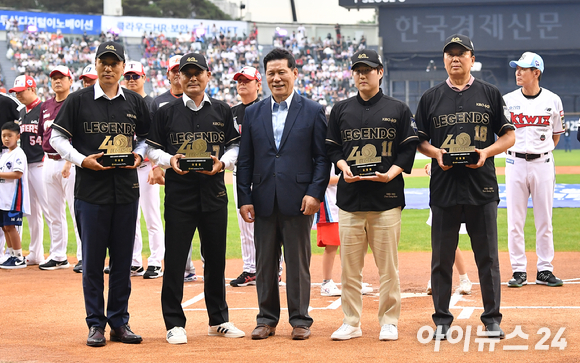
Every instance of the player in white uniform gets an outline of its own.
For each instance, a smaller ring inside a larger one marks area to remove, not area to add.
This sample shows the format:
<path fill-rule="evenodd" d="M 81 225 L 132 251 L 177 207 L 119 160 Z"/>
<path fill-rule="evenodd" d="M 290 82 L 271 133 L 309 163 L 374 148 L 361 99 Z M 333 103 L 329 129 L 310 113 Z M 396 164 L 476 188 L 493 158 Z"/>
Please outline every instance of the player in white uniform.
<path fill-rule="evenodd" d="M 152 162 L 146 157 L 141 165 L 137 168 L 140 194 L 139 201 L 139 207 L 143 214 L 145 220 L 149 238 L 149 246 L 151 253 L 148 259 L 148 266 L 146 272 L 143 268 L 142 255 L 142 237 L 140 223 L 140 217 L 137 219 L 135 241 L 133 251 L 133 259 L 131 269 L 131 276 L 142 276 L 146 279 L 154 279 L 163 276 L 161 264 L 165 251 L 164 234 L 160 211 L 160 188 L 159 184 L 150 184 L 147 182 L 149 173 L 152 169 Z M 145 70 L 140 62 L 131 61 L 126 63 L 124 76 L 127 88 L 138 93 L 143 97 L 149 108 L 154 100 L 144 92 L 145 76 Z"/>
<path fill-rule="evenodd" d="M 516 142 L 507 152 L 505 174 L 508 223 L 508 245 L 513 274 L 513 278 L 508 282 L 508 287 L 521 287 L 527 283 L 524 231 L 529 195 L 532 199 L 536 233 L 537 273 L 536 284 L 551 286 L 562 286 L 563 282 L 554 276 L 552 262 L 554 255 L 554 249 L 552 227 L 552 213 L 555 178 L 555 169 L 552 151 L 558 143 L 560 136 L 564 131 L 564 113 L 560 97 L 548 90 L 538 85 L 544 70 L 544 62 L 538 54 L 525 52 L 518 61 L 510 61 L 510 67 L 515 68 L 516 83 L 521 88 L 505 95 L 504 100 L 510 112 L 512 121 L 516 129 Z"/>
<path fill-rule="evenodd" d="M 70 267 L 67 260 L 68 228 L 66 210 L 66 204 L 68 203 L 70 215 L 72 217 L 77 246 L 77 263 L 73 270 L 78 273 L 82 272 L 82 245 L 76 223 L 74 208 L 74 188 L 76 169 L 71 163 L 63 159 L 52 147 L 49 142 L 52 132 L 52 126 L 53 122 L 69 94 L 73 80 L 69 68 L 62 66 L 57 66 L 50 72 L 51 86 L 56 95 L 42 104 L 40 113 L 38 134 L 42 137 L 42 146 L 45 153 L 43 172 L 43 178 L 46 189 L 47 205 L 46 215 L 48 220 L 53 222 L 49 225 L 51 241 L 49 256 L 44 263 L 39 265 L 40 270 L 53 270 Z"/>

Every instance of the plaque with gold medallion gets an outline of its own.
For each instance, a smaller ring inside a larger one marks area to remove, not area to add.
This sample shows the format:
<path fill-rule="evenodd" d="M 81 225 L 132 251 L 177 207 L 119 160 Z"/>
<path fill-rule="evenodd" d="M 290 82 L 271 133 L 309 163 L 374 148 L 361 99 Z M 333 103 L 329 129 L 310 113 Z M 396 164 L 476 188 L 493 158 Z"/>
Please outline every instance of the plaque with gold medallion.
<path fill-rule="evenodd" d="M 351 171 L 354 176 L 374 176 L 376 172 L 383 172 L 383 169 L 381 161 L 381 156 L 377 156 L 377 151 L 375 146 L 371 144 L 366 144 L 359 150 L 358 146 L 353 147 L 353 149 L 346 162 L 354 162 L 349 164 Z"/>
<path fill-rule="evenodd" d="M 213 168 L 213 160 L 210 152 L 207 152 L 207 142 L 202 139 L 195 140 L 186 140 L 177 151 L 178 154 L 186 155 L 179 160 L 179 168 L 183 171 L 211 171 Z"/>
<path fill-rule="evenodd" d="M 105 138 L 99 147 L 100 150 L 105 150 L 105 154 L 98 160 L 103 167 L 113 167 L 130 166 L 134 165 L 135 160 L 132 151 L 132 137 L 125 135 L 118 135 L 116 136 L 106 136 Z"/>
<path fill-rule="evenodd" d="M 476 164 L 479 159 L 479 155 L 475 150 L 475 146 L 471 144 L 471 138 L 469 134 L 465 133 L 461 133 L 453 139 L 453 135 L 448 135 L 444 143 L 441 148 L 447 149 L 448 153 L 443 154 L 443 165 L 449 166 L 467 164 Z"/>

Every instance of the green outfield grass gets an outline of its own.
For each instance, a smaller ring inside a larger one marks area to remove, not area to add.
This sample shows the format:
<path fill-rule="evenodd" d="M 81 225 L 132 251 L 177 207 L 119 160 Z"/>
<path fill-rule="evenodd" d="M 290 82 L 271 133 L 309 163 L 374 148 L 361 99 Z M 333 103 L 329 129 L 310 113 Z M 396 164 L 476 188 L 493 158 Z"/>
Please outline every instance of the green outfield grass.
<path fill-rule="evenodd" d="M 399 251 L 430 251 L 430 228 L 425 222 L 429 215 L 429 210 L 415 210 L 405 209 L 402 215 L 402 230 Z M 580 208 L 555 208 L 553 212 L 553 220 L 555 247 L 555 251 L 580 251 L 580 228 Z M 241 258 L 239 231 L 237 224 L 237 211 L 233 202 L 232 185 L 227 185 L 230 200 L 228 208 L 228 235 L 227 258 Z M 558 150 L 553 153 L 557 166 L 573 166 L 580 165 L 580 151 L 568 153 Z M 506 209 L 498 209 L 498 223 L 499 249 L 507 252 L 507 220 Z M 529 208 L 525 227 L 526 243 L 526 250 L 535 250 L 535 231 L 533 219 L 533 211 Z M 405 188 L 427 188 L 429 184 L 429 176 L 421 177 L 405 178 Z M 76 249 L 75 237 L 72 229 L 72 222 L 67 208 L 67 213 L 69 225 L 69 242 L 67 252 L 71 259 L 75 261 Z M 556 176 L 556 183 L 580 184 L 580 174 L 561 174 Z M 143 239 L 143 256 L 149 256 L 148 238 L 145 221 L 141 217 L 141 227 Z M 25 218 L 23 229 L 23 249 L 28 251 L 29 241 L 29 234 L 28 225 Z M 45 224 L 44 235 L 44 242 L 45 256 L 49 253 L 50 241 L 48 228 Z M 199 259 L 199 240 L 196 234 L 193 241 L 193 253 L 194 259 Z M 312 231 L 312 250 L 314 254 L 322 254 L 323 249 L 316 246 L 316 233 Z M 466 235 L 461 235 L 459 247 L 463 249 L 470 250 L 469 239 Z M 422 168 L 430 160 L 416 160 L 414 168 Z M 505 166 L 505 159 L 496 159 L 496 166 Z M 504 175 L 497 175 L 498 183 L 505 183 Z M 164 190 L 162 186 L 161 192 L 163 201 Z M 162 217 L 164 208 L 162 203 L 161 208 Z"/>

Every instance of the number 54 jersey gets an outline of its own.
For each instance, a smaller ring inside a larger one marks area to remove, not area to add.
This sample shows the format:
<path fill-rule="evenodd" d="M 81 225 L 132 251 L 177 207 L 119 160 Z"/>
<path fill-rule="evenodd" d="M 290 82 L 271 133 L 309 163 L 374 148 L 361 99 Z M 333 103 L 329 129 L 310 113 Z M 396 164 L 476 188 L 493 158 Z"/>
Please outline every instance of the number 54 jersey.
<path fill-rule="evenodd" d="M 452 89 L 445 81 L 430 89 L 421 97 L 415 117 L 420 139 L 429 141 L 434 147 L 448 150 L 458 146 L 473 146 L 477 149 L 483 149 L 495 143 L 495 135 L 502 136 L 506 131 L 514 129 L 500 92 L 494 85 L 475 79 L 470 87 L 459 91 Z M 430 205 L 448 207 L 461 204 L 480 205 L 499 200 L 498 188 L 493 157 L 488 157 L 482 167 L 474 169 L 461 165 L 456 165 L 444 172 L 435 160 L 432 163 L 432 170 L 430 184 Z"/>
<path fill-rule="evenodd" d="M 379 172 L 386 173 L 393 164 L 400 167 L 406 172 L 410 174 L 414 160 L 418 138 L 411 112 L 405 103 L 385 95 L 380 91 L 366 102 L 358 95 L 337 103 L 331 110 L 326 141 L 328 156 L 334 164 L 343 159 L 351 166 L 355 164 L 379 164 Z M 343 176 L 339 179 L 337 194 L 337 206 L 346 212 L 365 211 L 382 211 L 405 206 L 403 176 L 399 174 L 387 183 L 372 181 L 359 181 L 352 183 L 346 183 Z"/>

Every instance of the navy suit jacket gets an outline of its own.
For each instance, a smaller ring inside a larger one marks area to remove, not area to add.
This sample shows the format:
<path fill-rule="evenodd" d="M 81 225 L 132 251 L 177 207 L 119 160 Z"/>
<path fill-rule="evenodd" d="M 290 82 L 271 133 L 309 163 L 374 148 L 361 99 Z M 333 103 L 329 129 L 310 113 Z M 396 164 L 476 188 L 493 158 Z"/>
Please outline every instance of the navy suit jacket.
<path fill-rule="evenodd" d="M 252 204 L 257 216 L 265 217 L 272 214 L 274 206 L 274 198 L 276 198 L 280 212 L 285 215 L 299 215 L 303 197 L 309 195 L 322 201 L 330 178 L 330 163 L 326 154 L 325 143 L 327 123 L 323 107 L 319 104 L 294 93 L 284 127 L 279 149 L 275 145 L 272 122 L 272 97 L 267 98 L 247 108 L 245 113 L 237 167 L 238 206 Z"/>

